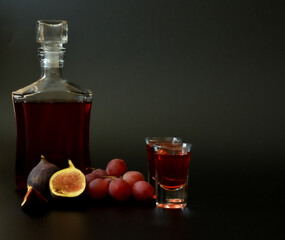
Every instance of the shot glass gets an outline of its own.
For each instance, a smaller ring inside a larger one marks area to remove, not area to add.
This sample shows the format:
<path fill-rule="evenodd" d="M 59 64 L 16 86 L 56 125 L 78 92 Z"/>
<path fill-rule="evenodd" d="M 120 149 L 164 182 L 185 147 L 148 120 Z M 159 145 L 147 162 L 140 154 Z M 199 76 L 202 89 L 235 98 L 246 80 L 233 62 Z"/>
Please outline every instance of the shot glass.
<path fill-rule="evenodd" d="M 178 137 L 146 137 L 145 139 L 147 156 L 148 168 L 148 181 L 155 189 L 155 154 L 153 145 L 156 144 L 162 145 L 171 144 L 182 143 L 182 139 Z"/>
<path fill-rule="evenodd" d="M 178 209 L 186 207 L 187 203 L 188 174 L 191 156 L 191 149 L 192 145 L 189 143 L 182 143 L 180 144 L 170 144 L 164 145 L 154 144 L 154 150 L 156 155 L 155 160 L 155 168 L 156 190 L 156 205 L 161 208 Z"/>

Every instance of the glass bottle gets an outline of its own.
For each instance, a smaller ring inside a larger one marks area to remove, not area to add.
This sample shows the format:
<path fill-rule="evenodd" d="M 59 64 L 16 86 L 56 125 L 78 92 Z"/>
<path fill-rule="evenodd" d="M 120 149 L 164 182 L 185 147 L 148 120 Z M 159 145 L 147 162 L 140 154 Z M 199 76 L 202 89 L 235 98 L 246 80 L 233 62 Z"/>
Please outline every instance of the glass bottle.
<path fill-rule="evenodd" d="M 37 21 L 37 42 L 41 44 L 39 51 L 41 70 L 41 78 L 37 81 L 19 90 L 12 92 L 12 98 L 17 128 L 17 136 L 16 169 L 15 177 L 17 190 L 26 189 L 26 180 L 29 173 L 33 167 L 39 163 L 42 154 L 50 162 L 55 164 L 60 168 L 64 168 L 68 166 L 68 159 L 72 160 L 75 166 L 85 172 L 86 168 L 90 166 L 89 135 L 90 116 L 92 99 L 92 91 L 84 89 L 64 79 L 62 70 L 64 61 L 63 58 L 65 50 L 62 45 L 68 42 L 68 26 L 66 21 L 48 21 Z"/>

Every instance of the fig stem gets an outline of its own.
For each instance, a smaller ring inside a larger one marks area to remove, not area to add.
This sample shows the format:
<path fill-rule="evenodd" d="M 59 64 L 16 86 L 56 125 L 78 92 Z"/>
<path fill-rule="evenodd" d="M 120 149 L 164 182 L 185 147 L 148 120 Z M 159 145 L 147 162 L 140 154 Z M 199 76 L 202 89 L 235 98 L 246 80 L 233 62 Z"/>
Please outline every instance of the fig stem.
<path fill-rule="evenodd" d="M 71 160 L 68 160 L 68 163 L 71 168 L 75 168 L 74 165 Z"/>
<path fill-rule="evenodd" d="M 41 160 L 45 161 L 46 162 L 47 161 L 45 157 L 43 156 L 45 155 L 41 155 Z"/>

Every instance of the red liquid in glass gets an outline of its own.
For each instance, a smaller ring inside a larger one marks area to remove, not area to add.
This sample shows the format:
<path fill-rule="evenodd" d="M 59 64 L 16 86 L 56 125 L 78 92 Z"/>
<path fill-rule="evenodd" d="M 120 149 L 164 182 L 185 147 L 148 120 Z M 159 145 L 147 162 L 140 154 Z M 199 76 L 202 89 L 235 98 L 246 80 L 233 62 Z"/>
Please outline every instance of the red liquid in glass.
<path fill-rule="evenodd" d="M 91 103 L 75 103 L 77 102 L 70 103 L 58 102 L 52 103 L 41 102 L 37 103 L 15 103 L 14 106 L 16 118 L 17 130 L 17 143 L 16 166 L 16 185 L 17 189 L 26 189 L 26 180 L 28 175 L 32 168 L 38 164 L 43 154 L 48 161 L 57 165 L 60 169 L 68 167 L 68 159 L 72 160 L 73 164 L 85 173 L 85 168 L 90 166 L 89 139 L 89 130 Z"/>
<path fill-rule="evenodd" d="M 157 154 L 155 159 L 157 174 L 157 180 L 161 186 L 165 188 L 172 189 L 176 189 L 181 187 L 186 183 L 190 161 L 190 152 L 186 155 L 169 155 Z"/>
<path fill-rule="evenodd" d="M 155 178 L 155 154 L 153 146 L 147 145 L 146 144 L 146 148 L 147 154 L 148 163 L 149 179 L 150 177 L 149 181 L 152 182 Z"/>

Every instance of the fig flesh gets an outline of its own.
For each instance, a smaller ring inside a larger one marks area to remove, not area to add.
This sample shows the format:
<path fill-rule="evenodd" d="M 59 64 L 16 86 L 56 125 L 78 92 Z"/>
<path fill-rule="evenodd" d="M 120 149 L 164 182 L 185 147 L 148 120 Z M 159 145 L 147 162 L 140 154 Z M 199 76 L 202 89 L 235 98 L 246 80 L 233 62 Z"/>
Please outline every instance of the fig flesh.
<path fill-rule="evenodd" d="M 76 197 L 82 194 L 84 191 L 86 187 L 86 179 L 84 174 L 78 169 L 74 166 L 71 160 L 69 160 L 68 159 L 69 167 L 58 171 L 53 174 L 49 181 L 49 188 L 52 195 L 52 196 L 57 197 L 64 197 L 71 198 Z"/>
<path fill-rule="evenodd" d="M 42 194 L 44 195 L 49 192 L 48 191 L 49 185 L 49 180 L 53 174 L 59 170 L 59 168 L 55 165 L 47 161 L 45 157 L 41 154 L 41 160 L 31 171 L 28 176 L 27 181 L 27 185 L 32 187 Z"/>

